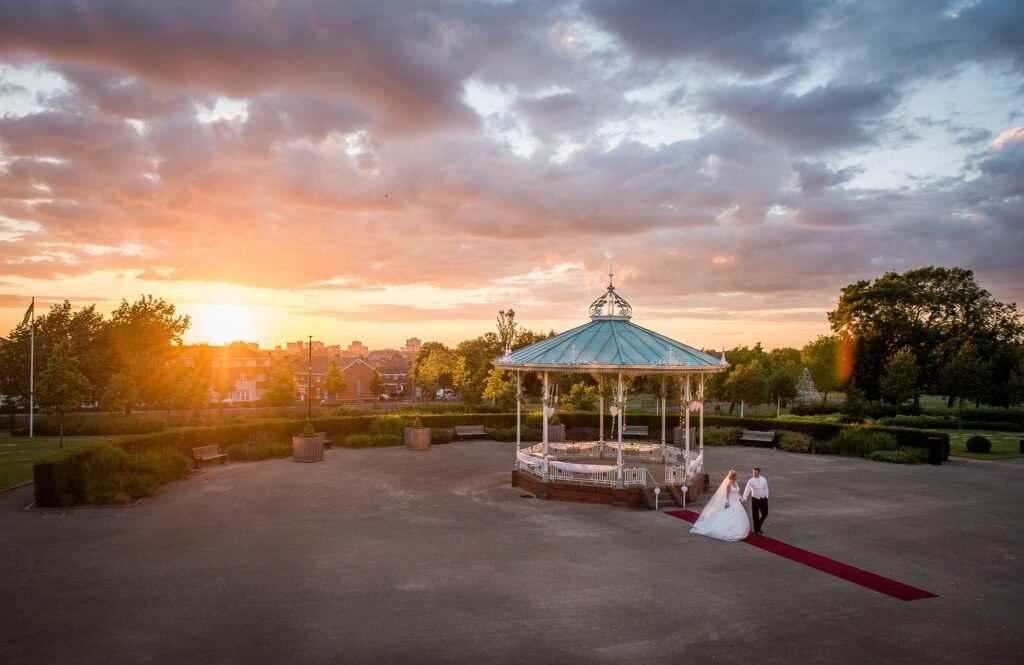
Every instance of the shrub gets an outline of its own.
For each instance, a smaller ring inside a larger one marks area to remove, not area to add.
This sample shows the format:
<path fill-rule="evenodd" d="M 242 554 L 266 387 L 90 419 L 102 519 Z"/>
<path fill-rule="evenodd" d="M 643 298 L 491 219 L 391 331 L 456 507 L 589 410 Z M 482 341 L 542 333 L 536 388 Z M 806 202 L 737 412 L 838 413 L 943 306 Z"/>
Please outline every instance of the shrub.
<path fill-rule="evenodd" d="M 446 444 L 451 442 L 454 437 L 454 428 L 445 428 L 431 428 L 431 444 Z"/>
<path fill-rule="evenodd" d="M 229 454 L 229 459 L 237 461 L 255 461 L 276 458 L 289 457 L 292 453 L 291 445 L 270 431 L 253 432 L 246 441 L 231 444 L 223 448 Z"/>
<path fill-rule="evenodd" d="M 313 438 L 315 435 L 315 428 L 311 422 L 306 422 L 302 432 L 302 437 L 307 438 Z"/>
<path fill-rule="evenodd" d="M 413 428 L 418 429 L 422 429 L 423 425 L 421 420 L 419 416 L 417 416 L 414 420 L 412 426 Z"/>
<path fill-rule="evenodd" d="M 966 442 L 966 447 L 969 452 L 976 453 L 989 453 L 991 450 L 991 442 L 986 436 L 976 435 L 970 437 Z"/>
<path fill-rule="evenodd" d="M 402 416 L 389 415 L 376 417 L 369 423 L 369 432 L 372 434 L 397 436 L 398 437 L 404 437 L 405 428 L 409 426 L 409 419 Z"/>
<path fill-rule="evenodd" d="M 931 429 L 954 428 L 958 425 L 955 418 L 947 416 L 919 416 L 899 415 L 879 420 L 880 424 L 903 427 L 926 429 Z"/>
<path fill-rule="evenodd" d="M 382 434 L 353 434 L 346 437 L 344 442 L 344 446 L 350 448 L 359 448 L 382 447 L 395 446 L 403 444 L 403 439 L 394 435 Z"/>
<path fill-rule="evenodd" d="M 829 402 L 821 402 L 817 403 L 809 403 L 796 405 L 791 409 L 791 413 L 795 415 L 804 416 L 822 415 L 838 413 L 842 412 L 842 404 Z"/>
<path fill-rule="evenodd" d="M 153 433 L 166 430 L 168 424 L 164 418 L 150 415 L 130 416 L 103 414 L 67 414 L 64 418 L 64 436 L 75 436 L 120 435 Z M 41 415 L 35 418 L 33 428 L 35 436 L 56 436 L 60 433 L 59 419 L 52 415 Z M 17 436 L 28 435 L 27 425 L 16 427 L 12 433 Z"/>
<path fill-rule="evenodd" d="M 917 463 L 918 461 L 912 454 L 907 451 L 902 449 L 896 450 L 877 450 L 869 454 L 870 459 L 876 461 L 882 461 L 899 464 L 910 463 Z"/>
<path fill-rule="evenodd" d="M 509 428 L 489 428 L 487 431 L 490 438 L 496 441 L 511 442 L 516 441 L 516 430 L 513 426 Z M 533 429 L 524 427 L 521 432 L 521 442 L 538 442 L 542 441 L 542 432 L 540 428 Z"/>
<path fill-rule="evenodd" d="M 735 445 L 738 438 L 742 433 L 742 428 L 730 427 L 706 427 L 704 431 L 704 446 L 720 446 Z M 699 440 L 699 432 L 698 434 L 698 442 Z"/>
<path fill-rule="evenodd" d="M 189 459 L 179 452 L 168 448 L 154 448 L 128 454 L 124 489 L 130 499 L 134 499 L 151 496 L 162 486 L 172 481 L 185 477 L 189 471 L 190 463 Z"/>
<path fill-rule="evenodd" d="M 126 489 L 126 473 L 128 465 L 128 456 L 123 448 L 112 446 L 105 446 L 98 449 L 94 455 L 83 464 L 84 479 L 84 498 L 86 503 L 93 504 L 119 504 L 128 503 L 131 499 Z"/>
<path fill-rule="evenodd" d="M 898 442 L 892 434 L 875 431 L 870 428 L 850 428 L 845 430 L 829 442 L 828 448 L 830 453 L 847 456 L 867 457 L 873 452 L 883 450 L 895 450 L 899 448 Z"/>
<path fill-rule="evenodd" d="M 811 438 L 809 435 L 796 432 L 782 431 L 778 433 L 779 439 L 779 446 L 785 451 L 790 452 L 805 453 L 809 451 Z"/>

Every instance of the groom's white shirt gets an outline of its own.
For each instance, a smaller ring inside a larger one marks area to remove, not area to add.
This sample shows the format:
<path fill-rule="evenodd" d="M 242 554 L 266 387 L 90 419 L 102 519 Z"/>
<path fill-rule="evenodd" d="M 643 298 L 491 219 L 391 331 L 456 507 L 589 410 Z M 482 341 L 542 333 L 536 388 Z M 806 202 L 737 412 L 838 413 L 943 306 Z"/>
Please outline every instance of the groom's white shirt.
<path fill-rule="evenodd" d="M 758 499 L 768 498 L 769 495 L 767 482 L 764 476 L 752 477 L 747 481 L 743 495 L 744 500 L 748 499 L 751 495 Z"/>

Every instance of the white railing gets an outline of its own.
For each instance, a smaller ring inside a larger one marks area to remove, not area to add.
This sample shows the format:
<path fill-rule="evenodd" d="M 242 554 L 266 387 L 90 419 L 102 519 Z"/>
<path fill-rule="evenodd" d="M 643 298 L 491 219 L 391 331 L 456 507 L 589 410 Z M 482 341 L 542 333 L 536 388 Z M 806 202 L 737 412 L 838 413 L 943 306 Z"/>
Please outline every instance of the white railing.
<path fill-rule="evenodd" d="M 685 471 L 683 466 L 677 465 L 671 465 L 667 464 L 665 467 L 665 484 L 671 486 L 684 484 L 685 479 Z"/>
<path fill-rule="evenodd" d="M 589 484 L 615 485 L 616 480 L 615 475 L 615 471 L 593 472 L 573 471 L 551 467 L 549 470 L 549 479 Z"/>

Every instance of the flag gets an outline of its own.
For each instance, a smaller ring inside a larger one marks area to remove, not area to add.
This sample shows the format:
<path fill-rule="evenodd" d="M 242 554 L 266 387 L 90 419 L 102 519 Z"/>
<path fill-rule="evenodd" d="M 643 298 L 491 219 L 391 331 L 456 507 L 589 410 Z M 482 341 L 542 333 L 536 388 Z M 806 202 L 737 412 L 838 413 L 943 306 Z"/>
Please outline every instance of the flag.
<path fill-rule="evenodd" d="M 27 310 L 25 314 L 22 322 L 22 326 L 28 325 L 29 321 L 33 317 L 34 309 L 34 297 L 32 302 Z"/>

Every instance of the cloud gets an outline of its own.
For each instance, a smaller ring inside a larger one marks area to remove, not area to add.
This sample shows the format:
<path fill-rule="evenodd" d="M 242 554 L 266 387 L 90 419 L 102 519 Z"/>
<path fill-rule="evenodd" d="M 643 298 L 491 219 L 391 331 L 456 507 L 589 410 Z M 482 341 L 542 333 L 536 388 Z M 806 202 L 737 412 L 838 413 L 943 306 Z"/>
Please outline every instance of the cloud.
<path fill-rule="evenodd" d="M 883 117 L 898 104 L 901 95 L 893 88 L 880 84 L 862 85 L 834 85 L 822 86 L 800 95 L 785 92 L 774 86 L 743 86 L 710 91 L 705 102 L 705 110 L 728 116 L 756 134 L 777 142 L 799 152 L 814 152 L 830 149 L 852 147 L 876 142 L 883 127 Z"/>
<path fill-rule="evenodd" d="M 814 0 L 721 0 L 715 3 L 681 2 L 670 0 L 591 0 L 583 5 L 601 26 L 619 38 L 635 53 L 641 56 L 662 59 L 699 60 L 749 76 L 761 76 L 783 68 L 800 64 L 804 59 L 795 46 L 795 38 L 814 21 L 823 4 Z"/>

